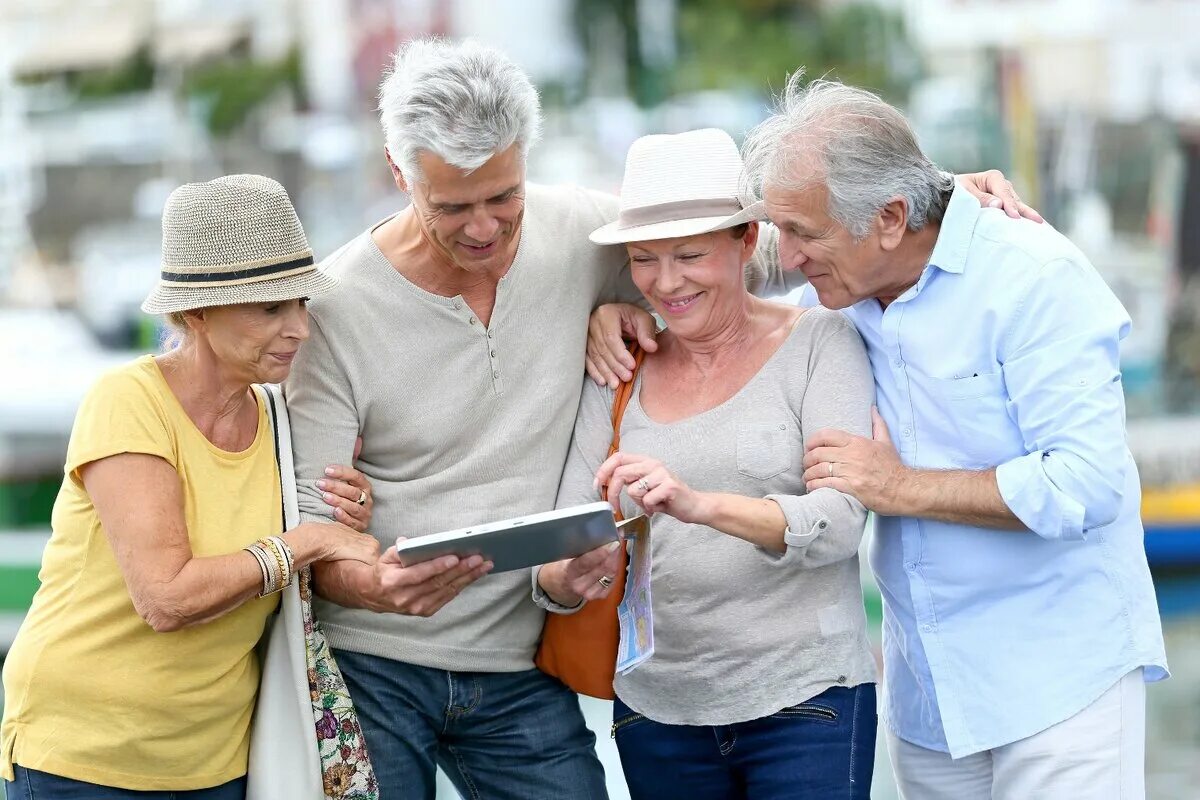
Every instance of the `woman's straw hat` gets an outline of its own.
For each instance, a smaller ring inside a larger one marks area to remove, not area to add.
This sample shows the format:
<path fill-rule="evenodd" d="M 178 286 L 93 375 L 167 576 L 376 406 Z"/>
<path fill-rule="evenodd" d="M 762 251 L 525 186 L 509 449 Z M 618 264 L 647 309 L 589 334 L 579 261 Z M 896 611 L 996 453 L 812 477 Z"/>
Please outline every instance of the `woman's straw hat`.
<path fill-rule="evenodd" d="M 162 263 L 159 283 L 140 307 L 149 315 L 234 304 L 283 301 L 316 295 L 336 286 L 337 279 L 318 269 L 302 227 L 285 189 L 276 181 L 259 175 L 232 175 L 201 183 L 189 183 L 178 188 L 168 197 L 162 220 Z"/>
<path fill-rule="evenodd" d="M 701 129 L 675 135 L 651 135 L 638 138 L 628 151 L 617 220 L 592 232 L 589 238 L 597 244 L 612 244 L 689 236 L 729 228 L 761 218 L 760 206 L 742 202 L 739 187 L 743 163 L 736 144 L 728 134 L 718 129 Z"/>

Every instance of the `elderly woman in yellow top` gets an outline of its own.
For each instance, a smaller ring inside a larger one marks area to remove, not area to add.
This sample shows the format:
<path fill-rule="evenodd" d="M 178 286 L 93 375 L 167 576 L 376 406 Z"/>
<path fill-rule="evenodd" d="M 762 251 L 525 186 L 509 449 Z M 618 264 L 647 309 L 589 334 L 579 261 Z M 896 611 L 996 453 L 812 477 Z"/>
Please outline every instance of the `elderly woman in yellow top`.
<path fill-rule="evenodd" d="M 250 724 L 260 676 L 254 648 L 289 576 L 312 562 L 349 559 L 374 563 L 377 540 L 363 532 L 370 517 L 370 485 L 358 471 L 331 465 L 324 495 L 342 524 L 307 523 L 282 533 L 280 476 L 266 398 L 255 384 L 282 382 L 308 332 L 306 298 L 335 285 L 335 279 L 318 270 L 287 194 L 276 181 L 241 174 L 181 187 L 173 193 L 164 212 L 162 279 L 142 310 L 166 314 L 177 335 L 178 345 L 161 355 L 143 357 L 102 377 L 85 398 L 77 414 L 40 576 L 42 583 L 5 666 L 0 765 L 9 797 L 83 798 L 180 797 L 222 800 L 244 796 Z"/>

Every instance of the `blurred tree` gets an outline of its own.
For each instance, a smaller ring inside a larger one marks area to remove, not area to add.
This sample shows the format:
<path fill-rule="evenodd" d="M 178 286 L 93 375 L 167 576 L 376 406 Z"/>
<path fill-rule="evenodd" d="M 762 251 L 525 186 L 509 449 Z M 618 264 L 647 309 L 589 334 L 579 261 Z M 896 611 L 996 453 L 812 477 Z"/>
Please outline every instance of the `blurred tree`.
<path fill-rule="evenodd" d="M 184 75 L 183 88 L 187 94 L 201 100 L 205 109 L 205 119 L 209 130 L 218 135 L 227 135 L 241 126 L 255 108 L 281 90 L 290 91 L 303 105 L 300 53 L 293 49 L 286 58 L 273 62 L 245 59 L 217 61 L 191 70 Z"/>
<path fill-rule="evenodd" d="M 879 92 L 892 101 L 903 101 L 919 72 L 919 58 L 908 38 L 900 13 L 868 2 L 832 5 L 815 0 L 675 0 L 675 28 L 677 59 L 666 68 L 645 63 L 645 31 L 638 25 L 640 4 L 652 0 L 575 0 L 576 28 L 593 69 L 616 58 L 623 62 L 626 91 L 641 105 L 654 105 L 668 94 L 711 89 L 779 90 L 788 74 L 803 66 L 809 78 L 827 76 Z M 614 29 L 616 42 L 596 31 Z"/>
<path fill-rule="evenodd" d="M 642 38 L 645 34 L 638 22 L 638 0 L 576 0 L 574 14 L 576 34 L 582 43 L 592 67 L 603 62 L 614 63 L 618 70 L 588 70 L 589 74 L 611 72 L 624 76 L 626 85 L 622 87 L 594 86 L 602 92 L 616 88 L 625 90 L 642 106 L 654 105 L 664 99 L 663 82 L 658 70 L 646 62 Z"/>
<path fill-rule="evenodd" d="M 144 45 L 135 50 L 130 57 L 109 67 L 78 71 L 71 71 L 65 74 L 66 85 L 75 90 L 81 98 L 90 99 L 104 98 L 149 90 L 153 85 L 155 70 L 149 47 Z M 21 80 L 26 83 L 36 83 L 46 80 L 50 75 L 37 74 L 23 76 Z"/>

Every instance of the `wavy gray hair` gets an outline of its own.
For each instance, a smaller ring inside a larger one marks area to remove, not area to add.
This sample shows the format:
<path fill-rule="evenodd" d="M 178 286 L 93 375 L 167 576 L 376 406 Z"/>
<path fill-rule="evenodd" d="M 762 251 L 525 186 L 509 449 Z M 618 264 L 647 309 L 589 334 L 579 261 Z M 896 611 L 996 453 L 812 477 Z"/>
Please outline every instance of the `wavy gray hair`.
<path fill-rule="evenodd" d="M 915 231 L 942 219 L 953 185 L 953 176 L 942 171 L 922 153 L 910 124 L 899 111 L 869 91 L 822 79 L 804 85 L 802 69 L 791 75 L 775 112 L 749 133 L 744 146 L 746 191 L 759 198 L 768 186 L 797 191 L 823 181 L 828 193 L 827 213 L 857 240 L 864 239 L 880 210 L 895 196 L 904 197 L 908 206 L 908 229 Z"/>
<path fill-rule="evenodd" d="M 527 75 L 503 53 L 472 40 L 455 43 L 437 36 L 411 40 L 397 49 L 392 66 L 380 86 L 378 108 L 389 154 L 409 183 L 420 178 L 418 159 L 420 151 L 433 153 L 455 167 L 469 171 L 479 168 L 495 154 L 519 143 L 523 158 L 541 133 L 541 114 L 538 94 Z"/>

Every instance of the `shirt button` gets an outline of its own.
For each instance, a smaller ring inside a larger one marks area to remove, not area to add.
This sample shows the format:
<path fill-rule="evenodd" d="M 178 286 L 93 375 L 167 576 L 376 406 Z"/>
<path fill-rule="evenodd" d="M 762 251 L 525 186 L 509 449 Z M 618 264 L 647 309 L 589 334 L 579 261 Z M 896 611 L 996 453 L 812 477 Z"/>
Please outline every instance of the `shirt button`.
<path fill-rule="evenodd" d="M 905 427 L 902 432 L 904 437 L 912 437 L 912 429 L 909 427 Z"/>
<path fill-rule="evenodd" d="M 933 624 L 926 623 L 921 626 L 922 632 L 929 633 L 933 632 L 934 628 Z"/>
<path fill-rule="evenodd" d="M 899 358 L 896 358 L 892 360 L 892 365 L 897 368 L 900 368 L 904 366 L 904 362 Z"/>
<path fill-rule="evenodd" d="M 489 339 L 492 338 L 493 338 L 493 332 L 489 330 L 487 335 Z"/>
<path fill-rule="evenodd" d="M 460 310 L 462 305 L 458 302 L 454 302 L 453 305 L 453 309 L 456 310 Z"/>
<path fill-rule="evenodd" d="M 470 316 L 469 320 L 469 324 L 473 325 L 476 324 L 476 318 Z"/>
<path fill-rule="evenodd" d="M 490 356 L 493 358 L 497 357 L 496 356 L 496 352 L 494 349 L 490 351 Z"/>
<path fill-rule="evenodd" d="M 500 374 L 498 370 L 493 372 L 493 377 L 495 378 L 499 378 L 500 376 Z"/>
<path fill-rule="evenodd" d="M 910 572 L 916 572 L 916 566 L 915 562 L 905 562 L 905 569 Z"/>

